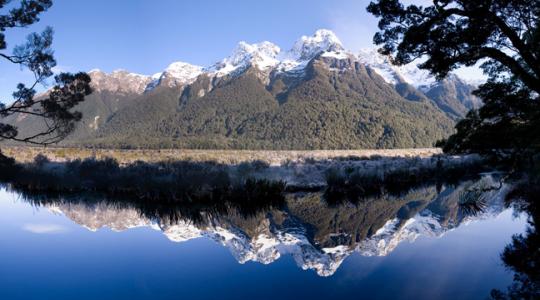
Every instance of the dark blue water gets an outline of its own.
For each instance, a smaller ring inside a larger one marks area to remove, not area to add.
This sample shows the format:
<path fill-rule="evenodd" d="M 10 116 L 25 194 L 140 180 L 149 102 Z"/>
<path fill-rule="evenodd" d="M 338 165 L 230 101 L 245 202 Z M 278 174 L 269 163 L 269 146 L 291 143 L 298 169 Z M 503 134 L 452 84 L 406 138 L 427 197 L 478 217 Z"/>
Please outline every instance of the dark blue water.
<path fill-rule="evenodd" d="M 485 210 L 474 215 L 466 215 L 454 206 L 459 196 L 457 189 L 447 189 L 437 193 L 433 187 L 390 199 L 376 199 L 360 204 L 344 204 L 331 207 L 322 202 L 318 194 L 289 197 L 286 208 L 270 210 L 247 216 L 234 212 L 195 221 L 188 218 L 175 221 L 149 217 L 139 208 L 114 205 L 106 202 L 74 203 L 60 201 L 34 206 L 13 192 L 0 191 L 0 299 L 317 299 L 321 298 L 374 299 L 485 299 L 493 288 L 504 289 L 512 282 L 512 274 L 505 269 L 499 255 L 514 234 L 524 232 L 526 221 L 524 216 L 513 216 L 511 209 L 504 208 L 493 195 Z"/>

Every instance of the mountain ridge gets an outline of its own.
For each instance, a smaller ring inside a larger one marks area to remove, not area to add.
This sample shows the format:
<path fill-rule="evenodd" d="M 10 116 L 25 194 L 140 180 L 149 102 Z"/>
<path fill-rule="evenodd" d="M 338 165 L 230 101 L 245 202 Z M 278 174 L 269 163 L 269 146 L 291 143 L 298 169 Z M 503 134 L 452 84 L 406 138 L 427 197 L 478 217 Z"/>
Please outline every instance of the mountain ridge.
<path fill-rule="evenodd" d="M 95 93 L 76 109 L 83 112 L 83 119 L 77 126 L 75 132 L 64 141 L 63 145 L 138 148 L 142 147 L 155 148 L 171 147 L 198 148 L 271 149 L 305 150 L 310 149 L 398 148 L 431 147 L 435 141 L 446 137 L 453 132 L 453 123 L 478 103 L 470 94 L 473 88 L 457 77 L 452 77 L 443 82 L 436 82 L 423 71 L 410 67 L 382 66 L 385 60 L 373 52 L 363 58 L 345 49 L 335 34 L 328 30 L 318 30 L 314 35 L 301 37 L 289 50 L 283 51 L 277 45 L 267 42 L 251 44 L 241 41 L 230 56 L 208 67 L 197 66 L 182 62 L 175 62 L 163 71 L 150 77 L 121 70 L 109 74 L 99 71 L 90 72 Z M 29 120 L 14 123 L 24 132 L 39 130 Z M 414 78 L 425 78 L 424 83 L 415 84 Z M 91 106 L 96 103 L 102 103 L 99 110 Z"/>

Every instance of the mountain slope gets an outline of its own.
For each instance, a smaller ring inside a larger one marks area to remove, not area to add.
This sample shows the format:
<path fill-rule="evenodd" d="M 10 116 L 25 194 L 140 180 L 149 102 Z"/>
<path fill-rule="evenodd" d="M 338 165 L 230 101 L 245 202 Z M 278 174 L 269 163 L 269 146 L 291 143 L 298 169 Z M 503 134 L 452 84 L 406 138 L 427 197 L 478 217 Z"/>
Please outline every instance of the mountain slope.
<path fill-rule="evenodd" d="M 212 81 L 208 76 L 201 76 L 184 90 L 173 109 L 173 98 L 168 99 L 169 113 L 163 112 L 158 121 L 152 117 L 149 122 L 136 122 L 145 125 L 133 131 L 134 126 L 127 123 L 136 118 L 133 112 L 139 105 L 117 112 L 108 124 L 98 131 L 98 146 L 108 145 L 137 147 L 172 146 L 197 148 L 304 149 L 386 148 L 399 148 L 431 146 L 434 140 L 442 138 L 452 130 L 453 123 L 428 101 L 409 101 L 403 98 L 377 75 L 367 68 L 351 59 L 339 59 L 318 56 L 305 67 L 305 74 L 293 81 L 276 79 L 267 87 L 259 69 L 250 66 L 243 74 L 227 79 L 223 79 L 207 90 Z M 276 85 L 281 85 L 279 97 L 274 93 Z M 427 115 L 431 116 L 427 122 L 417 121 Z M 153 100 L 147 99 L 139 102 L 147 103 Z M 147 95 L 151 98 L 157 98 L 152 94 Z M 153 109 L 147 108 L 150 115 Z"/>
<path fill-rule="evenodd" d="M 426 91 L 425 95 L 434 101 L 435 104 L 443 111 L 452 117 L 457 119 L 462 118 L 466 115 L 469 110 L 479 108 L 482 104 L 480 99 L 472 94 L 475 89 L 475 87 L 465 82 L 454 75 L 450 75 L 449 77 L 433 85 L 430 89 Z"/>
<path fill-rule="evenodd" d="M 399 94 L 408 99 L 415 101 L 425 98 L 430 100 L 440 109 L 453 119 L 459 119 L 464 117 L 469 110 L 478 108 L 482 105 L 481 100 L 471 93 L 476 89 L 476 84 L 471 84 L 461 79 L 456 74 L 451 74 L 442 81 L 438 81 L 428 71 L 419 69 L 416 63 L 412 63 L 404 66 L 395 66 L 390 63 L 389 59 L 381 55 L 374 49 L 364 49 L 360 51 L 358 58 L 364 63 L 384 78 L 384 80 L 390 84 L 394 85 Z"/>

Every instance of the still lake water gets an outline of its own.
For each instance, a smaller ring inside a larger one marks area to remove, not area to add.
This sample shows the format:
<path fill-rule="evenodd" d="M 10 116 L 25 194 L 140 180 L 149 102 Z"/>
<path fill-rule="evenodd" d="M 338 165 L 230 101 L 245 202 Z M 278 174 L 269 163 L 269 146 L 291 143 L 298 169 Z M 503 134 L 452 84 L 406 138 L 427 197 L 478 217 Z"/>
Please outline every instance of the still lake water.
<path fill-rule="evenodd" d="M 50 199 L 33 201 L 5 189 L 0 190 L 0 299 L 302 299 L 337 298 L 358 299 L 486 299 L 493 288 L 504 290 L 512 281 L 512 273 L 506 270 L 499 256 L 514 234 L 524 232 L 527 217 L 514 215 L 512 210 L 504 207 L 499 196 L 493 193 L 487 199 L 483 210 L 472 214 L 462 211 L 457 204 L 466 186 L 438 188 L 426 187 L 398 196 L 377 197 L 356 203 L 327 204 L 319 193 L 288 194 L 285 206 L 247 214 L 235 209 L 218 213 L 203 212 L 195 217 L 156 207 L 144 207 L 111 201 Z"/>

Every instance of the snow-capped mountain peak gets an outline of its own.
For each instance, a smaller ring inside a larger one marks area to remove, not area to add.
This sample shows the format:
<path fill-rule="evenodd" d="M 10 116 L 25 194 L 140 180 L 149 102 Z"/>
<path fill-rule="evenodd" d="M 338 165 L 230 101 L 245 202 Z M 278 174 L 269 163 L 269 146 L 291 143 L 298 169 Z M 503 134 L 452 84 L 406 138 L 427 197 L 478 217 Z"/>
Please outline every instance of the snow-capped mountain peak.
<path fill-rule="evenodd" d="M 407 83 L 424 93 L 429 92 L 438 82 L 435 77 L 427 71 L 418 68 L 418 61 L 402 66 L 396 66 L 391 63 L 389 58 L 378 53 L 376 48 L 361 49 L 359 53 L 354 54 L 346 50 L 334 32 L 326 29 L 320 29 L 310 36 L 301 36 L 288 51 L 281 51 L 280 47 L 268 41 L 252 44 L 243 41 L 239 43 L 229 56 L 219 62 L 208 67 L 202 67 L 183 62 L 175 62 L 171 64 L 163 71 L 152 76 L 139 75 L 120 70 L 107 74 L 95 69 L 90 72 L 94 84 L 98 86 L 98 90 L 103 89 L 128 93 L 140 93 L 151 90 L 160 85 L 171 87 L 180 87 L 193 83 L 202 73 L 212 77 L 222 77 L 226 75 L 239 75 L 251 67 L 260 71 L 256 74 L 264 83 L 268 84 L 274 76 L 285 73 L 294 76 L 301 76 L 311 60 L 318 57 L 332 70 L 342 71 L 346 68 L 350 68 L 351 64 L 342 61 L 349 60 L 361 63 L 369 67 L 391 85 Z M 208 90 L 212 89 L 211 85 Z"/>
<path fill-rule="evenodd" d="M 266 41 L 254 44 L 249 44 L 243 41 L 237 45 L 237 46 L 231 55 L 220 62 L 209 68 L 209 72 L 214 72 L 219 76 L 221 76 L 243 70 L 251 65 L 255 66 L 259 69 L 263 71 L 276 66 L 279 62 L 277 57 L 280 52 L 280 48 L 276 45 L 270 42 Z"/>
<path fill-rule="evenodd" d="M 297 41 L 289 51 L 282 52 L 278 46 L 272 43 L 267 41 L 255 44 L 251 44 L 241 41 L 231 55 L 220 62 L 206 69 L 207 72 L 222 76 L 243 71 L 250 66 L 256 66 L 259 70 L 267 72 L 275 68 L 280 71 L 289 71 L 300 68 L 321 53 L 332 53 L 334 57 L 339 58 L 347 57 L 346 53 L 339 38 L 330 30 L 320 29 L 311 36 L 303 36 Z"/>
<path fill-rule="evenodd" d="M 171 64 L 161 73 L 157 73 L 152 76 L 153 80 L 147 87 L 147 90 L 149 90 L 164 82 L 170 87 L 183 85 L 191 83 L 204 71 L 202 67 L 183 62 L 178 61 Z"/>
<path fill-rule="evenodd" d="M 389 58 L 379 53 L 376 48 L 364 48 L 366 49 L 361 49 L 358 55 L 358 60 L 371 68 L 387 82 L 392 84 L 405 83 L 409 84 L 424 91 L 434 84 L 436 82 L 436 78 L 427 71 L 418 68 L 418 63 L 414 62 L 403 66 L 397 66 L 392 64 Z"/>
<path fill-rule="evenodd" d="M 155 74 L 151 76 L 152 80 L 146 87 L 146 91 L 152 90 L 159 85 L 163 83 L 170 87 L 179 86 L 191 83 L 204 71 L 202 67 L 183 62 L 178 61 L 170 64 L 163 72 Z"/>
<path fill-rule="evenodd" d="M 313 58 L 317 55 L 323 52 L 332 51 L 340 51 L 344 50 L 341 42 L 337 36 L 331 31 L 326 29 L 317 30 L 313 36 L 303 36 L 295 43 L 293 47 L 288 53 L 289 58 L 302 61 L 309 60 Z"/>
<path fill-rule="evenodd" d="M 278 67 L 278 71 L 285 72 L 301 70 L 308 64 L 308 62 L 320 54 L 333 57 L 339 59 L 343 59 L 348 57 L 347 53 L 344 49 L 342 44 L 338 37 L 331 31 L 326 29 L 321 29 L 316 31 L 314 35 L 310 36 L 302 36 L 299 40 L 298 39 L 290 50 L 281 54 L 280 57 L 281 62 Z"/>
<path fill-rule="evenodd" d="M 199 75 L 202 71 L 202 67 L 179 61 L 180 62 L 175 62 L 171 64 L 166 68 L 164 72 L 173 77 L 182 80 L 189 80 Z"/>

